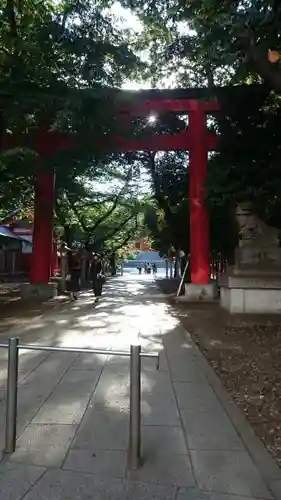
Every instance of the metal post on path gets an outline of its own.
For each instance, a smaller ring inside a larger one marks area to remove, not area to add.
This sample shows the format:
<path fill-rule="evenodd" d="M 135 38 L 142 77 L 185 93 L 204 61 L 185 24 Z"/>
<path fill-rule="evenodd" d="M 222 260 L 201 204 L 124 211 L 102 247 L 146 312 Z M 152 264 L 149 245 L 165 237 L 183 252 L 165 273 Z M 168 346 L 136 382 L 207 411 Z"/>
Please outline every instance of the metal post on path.
<path fill-rule="evenodd" d="M 9 338 L 8 355 L 8 365 L 7 388 L 6 424 L 5 447 L 5 453 L 10 454 L 14 452 L 16 448 L 17 414 L 17 403 L 18 381 L 18 365 L 19 351 L 18 347 L 19 343 L 19 338 Z"/>
<path fill-rule="evenodd" d="M 141 449 L 141 355 L 140 357 L 141 347 L 138 345 L 131 345 L 130 350 L 130 423 L 129 439 L 128 460 L 128 467 L 132 470 L 137 470 L 141 464 L 141 455 L 140 457 Z"/>

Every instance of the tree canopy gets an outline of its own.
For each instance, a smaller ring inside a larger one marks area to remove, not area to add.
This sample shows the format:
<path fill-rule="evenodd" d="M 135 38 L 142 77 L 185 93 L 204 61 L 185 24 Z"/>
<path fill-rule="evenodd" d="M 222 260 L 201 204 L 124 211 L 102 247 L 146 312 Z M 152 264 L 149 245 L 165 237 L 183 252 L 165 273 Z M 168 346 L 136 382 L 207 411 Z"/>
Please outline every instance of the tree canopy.
<path fill-rule="evenodd" d="M 40 0 L 28 0 L 23 3 L 16 0 L 2 0 L 0 4 L 0 61 L 1 71 L 0 82 L 1 112 L 0 121 L 1 135 L 22 134 L 42 126 L 48 129 L 75 132 L 77 137 L 77 146 L 74 150 L 53 155 L 51 160 L 44 162 L 45 168 L 61 169 L 65 174 L 72 175 L 74 171 L 82 175 L 88 168 L 94 176 L 95 159 L 91 146 L 94 139 L 97 145 L 114 126 L 112 98 L 104 91 L 106 87 L 119 86 L 126 77 L 137 68 L 138 59 L 129 46 L 128 35 L 115 28 L 111 14 L 106 8 L 107 2 L 78 1 L 44 2 Z M 3 201 L 11 196 L 11 186 L 15 187 L 15 198 L 22 191 L 28 189 L 32 176 L 38 167 L 35 139 L 30 135 L 21 148 L 17 147 L 7 152 L 2 151 L 0 160 Z M 99 156 L 106 153 L 100 150 Z M 16 176 L 18 182 L 12 182 Z M 48 156 L 48 150 L 43 156 Z"/>
<path fill-rule="evenodd" d="M 139 40 L 139 46 L 150 52 L 150 66 L 153 73 L 153 81 L 162 84 L 171 74 L 177 87 L 201 87 L 206 89 L 206 98 L 218 98 L 222 110 L 216 117 L 216 128 L 221 137 L 219 151 L 209 157 L 207 195 L 212 224 L 212 244 L 214 248 L 227 247 L 229 241 L 233 246 L 236 241 L 235 234 L 229 232 L 233 218 L 233 208 L 240 201 L 252 201 L 261 217 L 281 228 L 280 207 L 280 171 L 279 166 L 280 142 L 279 138 L 281 74 L 280 56 L 281 46 L 281 5 L 278 1 L 235 0 L 223 2 L 216 0 L 189 0 L 182 2 L 158 0 L 138 1 L 123 0 L 123 4 L 132 7 L 143 20 L 145 27 Z M 181 184 L 174 177 L 173 192 L 178 193 L 178 203 L 182 202 Z M 228 86 L 223 98 L 216 93 L 219 85 Z M 165 222 L 171 227 L 165 215 Z"/>
<path fill-rule="evenodd" d="M 3 214 L 16 207 L 30 207 L 33 203 L 34 179 L 40 168 L 56 170 L 56 225 L 59 232 L 64 228 L 68 234 L 66 239 L 80 239 L 85 244 L 104 248 L 106 238 L 112 249 L 121 246 L 130 234 L 139 230 L 141 210 L 136 191 L 129 193 L 136 176 L 126 158 L 114 163 L 114 155 L 108 153 L 104 145 L 107 137 L 117 126 L 115 118 L 115 93 L 110 93 L 110 88 L 119 88 L 123 81 L 143 66 L 131 48 L 129 30 L 121 30 L 109 8 L 111 2 L 86 0 L 74 2 L 68 0 L 56 1 L 28 0 L 24 2 L 16 0 L 0 0 L 0 64 L 1 68 L 0 85 L 0 132 L 2 139 L 15 137 L 14 146 L 8 150 L 0 150 L 0 162 L 1 210 Z M 38 138 L 32 133 L 41 127 L 47 130 L 75 133 L 75 147 L 69 150 L 51 151 L 45 146 L 40 152 L 40 165 L 38 161 Z M 96 188 L 99 182 L 114 184 L 119 181 L 124 184 L 119 193 L 104 195 Z"/>
<path fill-rule="evenodd" d="M 122 155 L 118 162 L 117 159 L 106 166 L 106 174 L 101 176 L 93 182 L 91 178 L 75 178 L 67 184 L 63 182 L 57 183 L 56 220 L 57 233 L 70 245 L 75 241 L 92 251 L 105 252 L 115 252 L 121 248 L 133 237 L 139 234 L 143 227 L 143 214 L 145 202 L 138 192 L 139 175 L 134 170 L 135 166 L 127 163 Z"/>
<path fill-rule="evenodd" d="M 212 218 L 212 246 L 218 248 L 236 240 L 225 230 L 219 232 L 218 227 L 229 228 L 229 217 L 233 217 L 233 206 L 240 201 L 253 201 L 261 216 L 280 227 L 280 176 L 279 172 L 280 140 L 279 134 L 281 76 L 280 55 L 281 4 L 277 1 L 253 0 L 190 0 L 179 2 L 175 0 L 121 0 L 121 4 L 137 14 L 142 23 L 142 30 L 137 33 L 118 24 L 111 8 L 114 3 L 108 0 L 58 1 L 25 0 L 24 4 L 18 0 L 0 0 L 0 60 L 1 136 L 17 137 L 29 132 L 29 140 L 22 145 L 0 153 L 0 178 L 2 211 L 20 204 L 31 205 L 33 178 L 39 167 L 36 139 L 32 132 L 40 125 L 50 129 L 76 134 L 78 144 L 72 149 L 50 155 L 45 146 L 41 168 L 56 169 L 57 191 L 56 224 L 65 238 L 79 238 L 85 245 L 117 247 L 147 221 L 158 248 L 165 253 L 170 245 L 188 250 L 188 171 L 186 155 L 180 153 L 123 155 L 116 161 L 117 156 L 107 152 L 105 146 L 108 136 L 121 125 L 115 118 L 117 93 L 111 89 L 120 87 L 126 79 L 149 78 L 151 86 L 205 87 L 207 97 L 218 97 L 221 106 L 215 127 L 221 135 L 220 150 L 210 156 L 208 169 L 207 198 Z M 177 114 L 160 114 L 152 131 L 144 120 L 135 120 L 133 133 L 172 134 L 187 126 Z M 136 165 L 144 165 L 150 175 L 154 200 L 144 204 L 132 183 L 139 183 L 140 168 Z M 96 186 L 103 181 L 115 185 L 118 180 L 120 186 L 108 194 L 101 192 Z M 217 92 L 217 85 L 228 85 L 229 93 L 219 98 Z M 93 141 L 99 146 L 93 151 Z"/>
<path fill-rule="evenodd" d="M 177 72 L 180 80 L 186 84 L 217 85 L 226 81 L 257 81 L 261 78 L 265 80 L 271 88 L 280 93 L 281 88 L 281 70 L 278 57 L 272 65 L 268 53 L 281 50 L 280 28 L 281 20 L 281 6 L 279 0 L 228 0 L 224 1 L 216 0 L 186 0 L 178 2 L 174 0 L 149 0 L 144 3 L 140 0 L 122 0 L 122 4 L 130 7 L 137 12 L 146 25 L 140 44 L 151 49 L 152 65 L 158 60 L 157 68 L 160 69 L 164 61 L 169 62 L 177 60 L 181 62 L 181 66 Z M 173 67 L 165 65 L 163 72 Z"/>

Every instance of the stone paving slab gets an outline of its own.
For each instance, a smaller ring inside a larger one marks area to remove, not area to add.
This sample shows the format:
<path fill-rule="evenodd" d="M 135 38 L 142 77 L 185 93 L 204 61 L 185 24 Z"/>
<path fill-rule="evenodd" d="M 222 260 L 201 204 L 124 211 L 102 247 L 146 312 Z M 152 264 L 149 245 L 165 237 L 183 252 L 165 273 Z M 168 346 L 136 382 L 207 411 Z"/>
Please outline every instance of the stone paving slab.
<path fill-rule="evenodd" d="M 174 385 L 175 392 L 178 404 L 180 409 L 186 410 L 197 411 L 205 411 L 212 410 L 213 407 L 220 406 L 219 400 L 214 392 L 206 380 L 206 383 L 200 382 L 175 382 Z"/>
<path fill-rule="evenodd" d="M 37 467 L 28 465 L 16 464 L 12 464 L 7 462 L 1 464 L 0 473 L 0 494 L 1 500 L 21 500 L 23 497 L 30 489 L 39 479 L 44 473 L 46 469 L 42 467 Z"/>
<path fill-rule="evenodd" d="M 129 373 L 130 365 L 130 359 L 118 356 L 108 356 L 106 367 L 106 371 L 110 371 L 112 373 L 118 372 L 119 373 Z M 142 358 L 141 363 L 142 371 L 147 372 L 145 371 L 150 371 L 155 372 L 156 367 L 157 363 L 156 359 L 152 358 Z M 159 352 L 159 371 L 169 371 L 166 358 L 165 353 L 162 345 L 160 349 L 155 350 L 156 353 Z"/>
<path fill-rule="evenodd" d="M 100 375 L 100 371 L 88 371 L 84 370 L 80 371 L 74 370 L 69 370 L 36 415 L 32 422 L 35 424 L 78 424 L 83 416 L 89 401 L 91 395 L 94 391 Z"/>
<path fill-rule="evenodd" d="M 42 363 L 42 356 L 39 355 L 40 363 L 36 365 L 38 358 L 36 353 L 32 359 L 31 369 L 28 373 L 28 366 L 26 366 L 26 376 L 19 385 L 18 394 L 17 436 L 19 436 L 36 415 L 46 400 L 54 390 L 57 385 L 73 363 L 77 356 L 76 354 L 69 354 L 63 355 L 55 353 L 46 357 Z M 0 450 L 2 451 L 4 447 L 4 434 L 6 414 L 6 400 L 0 401 Z"/>
<path fill-rule="evenodd" d="M 7 364 L 6 360 L 2 361 L 1 362 L 2 367 L 0 370 L 0 390 L 3 394 L 3 396 L 6 391 L 6 382 L 7 368 Z"/>
<path fill-rule="evenodd" d="M 85 414 L 82 422 L 73 442 L 72 447 L 82 449 L 89 449 L 93 452 L 97 449 L 120 450 L 126 450 L 128 445 L 129 427 L 129 416 L 128 409 L 121 411 L 117 409 L 111 412 L 105 409 L 101 410 L 94 407 L 89 407 Z"/>
<path fill-rule="evenodd" d="M 90 450 L 72 449 L 69 453 L 64 464 L 63 469 L 95 474 L 108 477 L 125 477 L 127 461 L 127 453 L 124 451 L 109 449 L 111 450 L 97 449 L 95 447 L 94 451 Z"/>
<path fill-rule="evenodd" d="M 38 391 L 45 392 L 53 390 L 55 385 L 59 382 L 77 358 L 77 354 L 73 353 L 52 353 L 46 360 L 45 362 L 39 365 L 37 369 L 33 370 L 24 380 L 20 387 L 19 393 L 24 387 L 29 387 L 32 392 L 36 387 Z"/>
<path fill-rule="evenodd" d="M 199 489 L 220 493 L 226 493 L 234 495 L 238 495 L 271 500 L 272 496 L 262 480 L 261 477 L 246 451 L 191 451 L 191 457 L 196 478 L 198 483 Z"/>
<path fill-rule="evenodd" d="M 78 426 L 73 425 L 42 425 L 30 424 L 20 436 L 17 441 L 17 449 L 10 459 L 10 461 L 49 467 L 60 467 L 65 458 Z"/>
<path fill-rule="evenodd" d="M 141 427 L 142 445 L 142 451 L 144 460 L 149 460 L 149 458 L 155 455 L 184 455 L 188 454 L 184 433 L 181 427 L 163 426 L 152 426 L 144 425 Z"/>
<path fill-rule="evenodd" d="M 18 376 L 19 380 L 19 384 L 23 380 L 35 370 L 48 359 L 52 355 L 48 352 L 41 352 L 39 351 L 35 354 L 30 351 L 22 351 L 22 349 L 19 353 L 19 374 Z"/>
<path fill-rule="evenodd" d="M 24 500 L 95 500 L 175 500 L 176 488 L 159 485 L 153 485 L 114 478 L 103 478 L 96 475 L 78 473 L 74 474 L 70 471 L 50 470 L 41 478 L 33 489 L 25 496 Z"/>
<path fill-rule="evenodd" d="M 168 361 L 170 368 L 171 374 L 171 378 L 173 382 L 206 382 L 206 377 L 204 373 L 198 365 L 197 361 L 194 357 L 189 359 L 182 355 L 176 356 L 170 356 L 167 354 Z"/>
<path fill-rule="evenodd" d="M 51 354 L 47 352 L 38 352 L 35 354 L 30 352 L 24 351 L 20 351 L 19 356 L 19 368 L 18 377 L 19 385 L 29 375 L 45 361 Z M 6 389 L 7 365 L 7 351 L 3 349 L 2 350 L 1 354 L 5 356 L 1 356 L 0 381 L 0 396 L 5 397 L 6 393 Z"/>
<path fill-rule="evenodd" d="M 154 455 L 147 457 L 140 469 L 136 471 L 128 471 L 127 477 L 132 480 L 150 483 L 156 483 L 166 485 L 184 486 L 193 487 L 195 486 L 195 480 L 192 472 L 190 460 L 187 455 L 161 455 Z"/>
<path fill-rule="evenodd" d="M 179 412 L 176 405 L 174 396 L 168 394 L 166 398 L 163 394 L 159 393 L 147 395 L 143 398 L 141 406 L 142 414 L 142 421 L 144 425 L 167 426 L 177 426 L 181 424 Z"/>
<path fill-rule="evenodd" d="M 271 490 L 277 499 L 281 499 L 281 480 L 271 480 L 269 484 Z"/>
<path fill-rule="evenodd" d="M 176 400 L 172 383 L 171 382 L 169 373 L 164 371 L 160 372 L 155 371 L 153 372 L 145 372 L 142 376 L 142 422 L 146 425 L 168 425 L 175 426 L 180 425 L 180 417 Z"/>
<path fill-rule="evenodd" d="M 88 354 L 80 354 L 72 366 L 72 369 L 82 371 L 80 370 L 85 370 L 89 371 L 90 370 L 97 371 L 101 372 L 103 369 L 105 364 L 108 357 L 108 356 L 104 355 Z"/>
<path fill-rule="evenodd" d="M 207 410 L 180 410 L 189 448 L 197 450 L 243 450 L 244 448 L 243 444 L 237 433 L 226 414 L 218 404 Z"/>
<path fill-rule="evenodd" d="M 115 376 L 111 373 L 104 370 L 100 378 L 96 389 L 90 402 L 97 409 L 101 409 L 106 408 L 108 409 L 129 408 L 129 373 L 115 373 Z"/>
<path fill-rule="evenodd" d="M 176 496 L 176 500 L 256 500 L 252 497 L 247 497 L 234 495 L 215 493 L 206 492 L 198 490 L 193 490 L 180 488 Z"/>

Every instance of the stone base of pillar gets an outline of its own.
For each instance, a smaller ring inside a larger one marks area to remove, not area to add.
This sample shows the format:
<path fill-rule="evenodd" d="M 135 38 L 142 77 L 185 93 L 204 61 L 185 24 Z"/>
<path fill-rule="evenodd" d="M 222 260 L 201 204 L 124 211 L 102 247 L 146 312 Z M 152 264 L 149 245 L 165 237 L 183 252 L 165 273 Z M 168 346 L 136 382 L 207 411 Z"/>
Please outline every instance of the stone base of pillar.
<path fill-rule="evenodd" d="M 53 282 L 49 283 L 43 284 L 35 284 L 23 283 L 20 288 L 21 292 L 21 297 L 26 300 L 31 300 L 46 301 L 52 299 L 58 295 L 58 284 Z"/>
<path fill-rule="evenodd" d="M 218 290 L 217 285 L 214 281 L 214 283 L 204 284 L 200 285 L 191 283 L 185 284 L 185 294 L 179 298 L 180 300 L 186 302 L 209 302 L 214 300 L 218 298 Z"/>
<path fill-rule="evenodd" d="M 223 276 L 220 281 L 220 306 L 232 314 L 281 314 L 281 275 L 276 274 L 275 276 L 269 275 L 257 275 L 239 276 Z"/>

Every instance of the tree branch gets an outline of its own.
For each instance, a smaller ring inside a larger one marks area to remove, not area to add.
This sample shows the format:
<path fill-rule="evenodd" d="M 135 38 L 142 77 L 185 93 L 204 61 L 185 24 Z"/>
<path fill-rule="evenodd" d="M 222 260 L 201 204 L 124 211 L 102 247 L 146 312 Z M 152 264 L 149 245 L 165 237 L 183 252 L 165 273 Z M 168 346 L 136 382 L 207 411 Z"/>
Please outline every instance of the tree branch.
<path fill-rule="evenodd" d="M 123 239 L 121 243 L 119 242 L 116 247 L 115 245 L 113 248 L 113 252 L 115 252 L 126 245 L 130 240 L 133 234 L 138 228 L 138 223 L 137 218 L 135 224 L 135 225 L 127 235 L 125 239 Z"/>
<path fill-rule="evenodd" d="M 98 243 L 103 242 L 112 237 L 129 222 L 136 214 L 134 213 L 132 214 L 131 214 L 123 221 L 117 226 L 104 236 L 103 238 L 97 239 L 96 243 Z"/>
<path fill-rule="evenodd" d="M 67 197 L 68 204 L 69 202 L 70 207 L 73 211 L 78 220 L 78 221 L 82 228 L 84 232 L 88 233 L 91 232 L 89 228 L 87 226 L 84 221 L 84 217 L 81 217 L 79 211 L 75 205 L 70 202 L 68 198 Z"/>
<path fill-rule="evenodd" d="M 155 158 L 155 153 L 148 153 L 148 161 L 150 169 L 154 187 L 156 196 L 158 200 L 159 204 L 160 207 L 164 210 L 166 217 L 170 217 L 172 214 L 168 203 L 162 193 L 160 187 L 158 176 L 156 169 Z"/>
<path fill-rule="evenodd" d="M 139 223 L 137 215 L 136 215 L 133 227 L 131 227 L 128 229 L 123 237 L 124 238 L 118 239 L 118 237 L 115 241 L 115 242 L 118 246 L 120 243 L 120 247 L 119 245 L 118 248 L 122 248 L 121 247 L 124 243 L 124 239 L 127 239 L 128 235 L 129 235 L 130 238 L 132 236 L 132 232 L 137 230 Z"/>
<path fill-rule="evenodd" d="M 14 0 L 7 0 L 5 11 L 6 11 L 11 35 L 14 39 L 17 38 L 17 27 L 15 11 Z"/>
<path fill-rule="evenodd" d="M 105 214 L 98 219 L 94 225 L 91 230 L 92 232 L 96 230 L 98 226 L 100 226 L 114 211 L 117 207 L 121 197 L 124 193 L 126 190 L 131 179 L 132 171 L 132 167 L 131 167 L 126 177 L 125 184 L 116 196 L 112 206 Z"/>
<path fill-rule="evenodd" d="M 94 232 L 116 209 L 120 201 L 121 196 L 123 195 L 126 190 L 131 179 L 132 167 L 131 167 L 126 177 L 125 183 L 119 192 L 112 200 L 113 204 L 102 216 L 98 218 L 94 225 L 88 228 L 86 224 L 84 218 L 80 216 L 79 211 L 75 205 L 70 203 L 69 199 L 67 198 L 69 203 L 75 214 L 83 230 L 84 231 L 89 234 Z M 90 236 L 87 241 L 89 242 Z"/>

